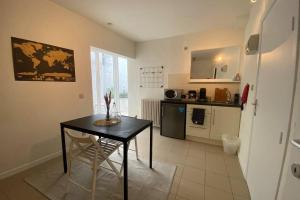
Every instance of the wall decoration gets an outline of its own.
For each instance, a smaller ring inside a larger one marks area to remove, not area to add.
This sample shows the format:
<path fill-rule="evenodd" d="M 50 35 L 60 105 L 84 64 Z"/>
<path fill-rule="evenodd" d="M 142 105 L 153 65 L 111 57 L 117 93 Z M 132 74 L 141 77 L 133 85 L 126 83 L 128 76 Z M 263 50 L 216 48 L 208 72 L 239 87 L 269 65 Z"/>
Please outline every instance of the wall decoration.
<path fill-rule="evenodd" d="M 140 70 L 140 87 L 143 88 L 163 88 L 164 86 L 164 68 L 163 66 L 159 66 L 157 67 L 141 67 Z"/>
<path fill-rule="evenodd" d="M 75 73 L 74 54 L 73 50 L 63 48 L 41 43 L 18 38 L 12 37 L 11 39 L 13 59 L 15 80 L 18 81 L 56 81 L 71 82 L 75 82 Z"/>

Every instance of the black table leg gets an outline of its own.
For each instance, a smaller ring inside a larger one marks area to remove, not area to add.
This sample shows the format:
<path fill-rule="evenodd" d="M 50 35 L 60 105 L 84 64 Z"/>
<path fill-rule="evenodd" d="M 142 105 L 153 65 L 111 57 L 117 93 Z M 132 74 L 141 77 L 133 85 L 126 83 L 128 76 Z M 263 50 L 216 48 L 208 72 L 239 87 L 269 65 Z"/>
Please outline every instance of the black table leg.
<path fill-rule="evenodd" d="M 151 123 L 150 128 L 150 156 L 149 160 L 150 158 L 149 162 L 149 166 L 152 170 L 152 152 L 153 146 L 152 148 L 153 144 L 153 123 Z"/>
<path fill-rule="evenodd" d="M 64 173 L 67 173 L 67 164 L 66 151 L 65 136 L 64 132 L 64 128 L 61 124 L 61 139 L 62 147 L 63 159 Z"/>
<path fill-rule="evenodd" d="M 128 200 L 128 144 L 127 142 L 123 142 L 123 153 L 124 161 L 123 159 L 124 171 L 124 198 L 122 199 L 127 200 Z"/>

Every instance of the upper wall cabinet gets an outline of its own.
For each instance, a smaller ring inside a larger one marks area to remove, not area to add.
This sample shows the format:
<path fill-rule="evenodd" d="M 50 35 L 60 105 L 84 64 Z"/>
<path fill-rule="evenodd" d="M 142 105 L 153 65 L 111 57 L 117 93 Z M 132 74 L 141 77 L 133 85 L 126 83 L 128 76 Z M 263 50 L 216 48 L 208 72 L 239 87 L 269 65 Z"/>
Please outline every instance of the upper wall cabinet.
<path fill-rule="evenodd" d="M 234 46 L 232 47 L 226 47 L 222 48 L 194 51 L 191 52 L 191 61 L 190 78 L 190 82 L 239 82 L 239 80 L 235 80 L 235 75 L 239 72 L 241 49 L 239 46 Z"/>

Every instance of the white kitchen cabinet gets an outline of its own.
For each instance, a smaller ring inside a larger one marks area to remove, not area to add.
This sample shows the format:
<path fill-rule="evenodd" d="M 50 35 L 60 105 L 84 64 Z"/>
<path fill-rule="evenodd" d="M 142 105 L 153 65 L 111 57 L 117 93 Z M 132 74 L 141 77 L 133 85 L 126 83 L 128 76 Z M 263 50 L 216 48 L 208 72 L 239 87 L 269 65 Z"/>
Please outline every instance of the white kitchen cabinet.
<path fill-rule="evenodd" d="M 210 133 L 211 117 L 211 106 L 201 105 L 197 105 L 189 104 L 187 105 L 186 120 L 186 135 L 189 136 L 205 138 L 209 138 Z M 195 108 L 200 108 L 205 109 L 205 113 L 204 124 L 202 125 L 194 124 L 192 121 L 192 117 L 193 109 Z"/>
<path fill-rule="evenodd" d="M 220 141 L 222 138 L 222 134 L 226 134 L 231 135 L 238 136 L 239 133 L 240 119 L 241 112 L 239 107 L 214 106 L 209 105 L 205 105 L 187 104 L 186 119 L 186 135 L 204 139 L 208 139 Z M 194 124 L 192 121 L 192 114 L 194 108 L 200 108 L 205 109 L 205 117 L 203 125 Z"/>
<path fill-rule="evenodd" d="M 240 112 L 241 114 L 240 108 L 236 107 L 235 107 L 234 107 L 212 106 L 211 123 L 211 129 L 209 138 L 212 139 L 217 140 L 221 140 L 223 134 L 233 135 L 234 136 L 238 136 L 239 132 L 240 122 Z"/>

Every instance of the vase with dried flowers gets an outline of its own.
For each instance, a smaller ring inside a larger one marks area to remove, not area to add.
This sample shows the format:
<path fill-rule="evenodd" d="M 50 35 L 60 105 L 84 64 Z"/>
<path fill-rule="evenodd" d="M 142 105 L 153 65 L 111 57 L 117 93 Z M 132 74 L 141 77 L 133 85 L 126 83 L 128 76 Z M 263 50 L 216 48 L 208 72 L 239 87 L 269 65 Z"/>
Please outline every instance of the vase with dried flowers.
<path fill-rule="evenodd" d="M 110 119 L 110 110 L 111 96 L 111 90 L 110 92 L 105 94 L 104 97 L 106 105 L 106 120 L 109 121 Z"/>

